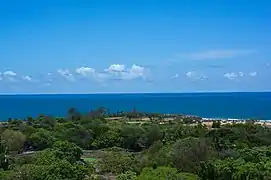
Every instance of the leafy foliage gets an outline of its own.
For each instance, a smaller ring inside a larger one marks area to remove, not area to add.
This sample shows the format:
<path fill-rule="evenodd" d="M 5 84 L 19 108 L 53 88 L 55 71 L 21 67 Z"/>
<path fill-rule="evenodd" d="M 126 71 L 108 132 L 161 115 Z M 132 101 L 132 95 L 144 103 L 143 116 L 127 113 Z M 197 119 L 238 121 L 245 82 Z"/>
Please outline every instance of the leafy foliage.
<path fill-rule="evenodd" d="M 167 167 L 159 167 L 156 169 L 148 168 L 144 168 L 141 173 L 138 177 L 137 180 L 166 180 L 164 179 L 171 180 L 197 180 L 198 178 L 197 176 L 192 174 L 186 173 L 180 173 L 176 170 L 178 169 Z"/>
<path fill-rule="evenodd" d="M 84 114 L 79 113 L 74 107 L 68 111 L 67 117 L 56 117 L 41 115 L 37 118 L 27 117 L 25 121 L 12 119 L 0 125 L 0 179 L 7 180 L 73 180 L 108 179 L 112 178 L 120 180 L 171 180 L 194 180 L 198 179 L 207 180 L 241 180 L 245 179 L 252 180 L 271 180 L 271 128 L 259 125 L 253 121 L 248 121 L 244 123 L 223 124 L 219 121 L 215 121 L 211 128 L 204 125 L 199 117 L 138 112 L 134 108 L 132 112 L 119 111 L 113 114 L 102 107 Z"/>
<path fill-rule="evenodd" d="M 19 152 L 23 148 L 26 138 L 26 137 L 22 132 L 18 131 L 16 131 L 7 129 L 2 133 L 1 137 L 1 141 L 5 142 L 6 145 L 9 151 L 15 152 Z"/>

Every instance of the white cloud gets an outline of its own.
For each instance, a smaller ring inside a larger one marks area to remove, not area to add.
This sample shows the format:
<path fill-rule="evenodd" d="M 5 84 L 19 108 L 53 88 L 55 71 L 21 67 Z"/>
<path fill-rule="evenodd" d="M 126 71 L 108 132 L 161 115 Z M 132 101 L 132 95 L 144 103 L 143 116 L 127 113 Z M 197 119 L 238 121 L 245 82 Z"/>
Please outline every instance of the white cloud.
<path fill-rule="evenodd" d="M 216 59 L 218 59 L 233 58 L 238 56 L 247 55 L 251 54 L 252 53 L 256 51 L 248 50 L 211 50 L 209 51 L 200 52 L 196 53 L 192 53 L 184 56 L 191 59 L 198 60 Z"/>
<path fill-rule="evenodd" d="M 234 73 L 236 72 L 232 72 L 228 73 L 226 73 L 225 72 L 224 77 L 229 79 L 231 80 L 236 79 L 238 78 L 246 76 L 244 75 L 246 74 L 242 72 Z M 257 72 L 252 72 L 245 75 L 252 76 L 257 76 Z"/>
<path fill-rule="evenodd" d="M 177 73 L 171 78 L 174 79 L 175 79 L 179 77 L 179 74 Z"/>
<path fill-rule="evenodd" d="M 14 82 L 17 75 L 16 73 L 10 70 L 3 72 L 2 75 L 2 80 L 5 79 L 3 80 L 7 79 L 6 80 Z"/>
<path fill-rule="evenodd" d="M 142 74 L 143 73 L 145 68 L 144 67 L 133 64 L 131 68 L 130 67 L 129 71 L 137 74 Z"/>
<path fill-rule="evenodd" d="M 188 77 L 192 77 L 195 73 L 190 71 L 186 73 L 187 78 Z"/>
<path fill-rule="evenodd" d="M 59 69 L 57 72 L 63 77 L 69 81 L 75 81 L 75 79 L 72 73 L 69 73 L 71 72 L 67 69 Z"/>
<path fill-rule="evenodd" d="M 229 79 L 232 80 L 238 77 L 239 75 L 239 74 L 231 72 L 232 73 L 226 73 L 225 72 L 224 77 Z"/>
<path fill-rule="evenodd" d="M 242 77 L 244 76 L 244 73 L 242 72 L 238 72 L 238 75 Z"/>
<path fill-rule="evenodd" d="M 81 67 L 76 69 L 76 73 L 80 74 L 82 76 L 87 76 L 91 74 L 93 75 L 95 73 L 95 69 L 87 67 L 83 67 L 85 66 Z"/>
<path fill-rule="evenodd" d="M 22 76 L 22 79 L 26 81 L 31 81 L 33 79 L 29 76 Z"/>
<path fill-rule="evenodd" d="M 17 75 L 15 72 L 11 71 L 6 71 L 2 74 L 5 76 L 9 76 L 13 77 Z"/>
<path fill-rule="evenodd" d="M 126 80 L 141 79 L 146 80 L 149 75 L 149 70 L 142 66 L 134 64 L 132 66 L 128 67 L 122 64 L 113 64 L 108 67 L 108 68 L 101 71 L 97 71 L 96 69 L 84 66 L 80 67 L 79 67 L 73 71 L 64 68 L 56 70 L 57 71 L 53 74 L 51 73 L 41 74 L 39 80 L 35 80 L 35 77 L 30 76 L 26 75 L 19 76 L 14 72 L 10 70 L 2 73 L 0 73 L 0 80 L 9 80 L 13 82 L 16 82 L 16 80 L 20 80 L 32 82 L 39 82 L 42 84 L 48 84 L 46 85 L 52 84 L 53 80 L 58 77 L 60 77 L 64 78 L 69 81 L 75 81 L 76 79 L 76 73 L 79 76 L 87 77 L 91 77 L 91 79 L 97 81 L 97 82 L 101 82 L 113 80 Z"/>
<path fill-rule="evenodd" d="M 111 65 L 106 69 L 105 70 L 105 71 L 110 72 L 121 72 L 125 71 L 125 65 L 117 64 L 113 64 Z"/>
<path fill-rule="evenodd" d="M 194 80 L 203 80 L 208 79 L 206 78 L 208 77 L 203 74 L 192 71 L 187 72 L 185 73 L 186 77 L 190 78 Z"/>
<path fill-rule="evenodd" d="M 112 64 L 107 68 L 100 72 L 92 68 L 83 66 L 76 69 L 75 70 L 76 73 L 84 77 L 90 77 L 94 80 L 99 82 L 103 82 L 106 80 L 114 79 L 117 80 L 130 80 L 140 78 L 144 79 L 146 78 L 148 74 L 148 70 L 144 67 L 139 65 L 133 64 L 130 68 L 126 68 L 125 65 L 119 64 Z M 67 69 L 59 69 L 57 72 L 62 76 L 68 80 L 72 81 L 76 80 L 73 74 Z M 48 74 L 47 78 L 51 77 L 52 74 Z"/>
<path fill-rule="evenodd" d="M 103 71 L 108 74 L 106 74 L 102 73 L 98 75 L 100 76 L 109 78 L 113 78 L 124 80 L 130 80 L 140 78 L 145 78 L 146 76 L 146 70 L 144 67 L 137 65 L 133 64 L 130 68 L 125 68 L 125 65 L 117 64 L 113 64 Z"/>
<path fill-rule="evenodd" d="M 53 75 L 53 74 L 49 72 L 50 73 L 47 73 L 44 77 L 43 81 L 40 82 L 42 83 L 41 86 L 46 87 L 48 87 L 52 85 L 54 76 Z"/>
<path fill-rule="evenodd" d="M 145 69 L 144 67 L 133 64 L 132 67 L 127 70 L 127 73 L 124 73 L 122 74 L 123 78 L 133 79 L 141 77 L 144 77 Z"/>
<path fill-rule="evenodd" d="M 44 77 L 46 82 L 51 83 L 53 80 L 53 74 L 49 72 L 49 73 L 46 74 L 45 77 Z"/>
<path fill-rule="evenodd" d="M 28 81 L 32 81 L 32 78 L 31 77 L 26 75 L 27 76 L 18 76 L 17 73 L 10 70 L 6 71 L 2 73 L 0 73 L 0 80 L 8 80 L 6 81 L 16 82 L 20 80 Z"/>
<path fill-rule="evenodd" d="M 257 76 L 257 72 L 253 72 L 249 73 L 249 75 L 253 77 Z"/>

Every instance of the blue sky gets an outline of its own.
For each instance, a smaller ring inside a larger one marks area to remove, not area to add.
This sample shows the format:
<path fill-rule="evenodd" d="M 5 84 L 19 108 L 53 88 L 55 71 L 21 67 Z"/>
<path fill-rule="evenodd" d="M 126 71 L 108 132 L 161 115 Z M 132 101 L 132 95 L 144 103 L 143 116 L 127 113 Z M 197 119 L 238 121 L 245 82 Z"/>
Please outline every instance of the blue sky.
<path fill-rule="evenodd" d="M 0 93 L 86 93 L 109 92 L 187 92 L 210 91 L 266 91 L 271 90 L 271 32 L 271 2 L 264 0 L 229 0 L 225 1 L 209 0 L 202 1 L 156 0 L 84 0 L 48 0 L 44 1 L 16 0 L 1 0 L 0 6 Z"/>

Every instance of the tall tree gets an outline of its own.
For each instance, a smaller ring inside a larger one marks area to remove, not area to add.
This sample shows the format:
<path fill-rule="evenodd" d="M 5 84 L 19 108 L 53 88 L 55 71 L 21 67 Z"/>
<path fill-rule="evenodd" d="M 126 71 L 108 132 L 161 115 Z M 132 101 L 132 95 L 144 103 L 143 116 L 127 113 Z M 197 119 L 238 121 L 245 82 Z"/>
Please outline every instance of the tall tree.
<path fill-rule="evenodd" d="M 26 140 L 26 137 L 22 132 L 18 131 L 10 130 L 8 129 L 4 131 L 1 136 L 2 142 L 3 140 L 6 144 L 10 152 L 14 152 L 16 153 L 20 151 L 23 147 Z"/>

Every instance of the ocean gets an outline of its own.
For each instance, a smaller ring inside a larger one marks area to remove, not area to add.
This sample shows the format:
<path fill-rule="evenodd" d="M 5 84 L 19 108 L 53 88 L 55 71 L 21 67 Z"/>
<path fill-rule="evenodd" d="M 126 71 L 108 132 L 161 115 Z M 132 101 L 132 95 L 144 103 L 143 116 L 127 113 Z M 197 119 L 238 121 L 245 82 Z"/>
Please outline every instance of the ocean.
<path fill-rule="evenodd" d="M 59 116 L 66 116 L 69 108 L 73 107 L 82 112 L 87 112 L 92 109 L 103 107 L 108 108 L 112 112 L 123 110 L 124 111 L 130 111 L 134 108 L 138 111 L 164 113 L 178 113 L 190 115 L 194 115 L 207 118 L 216 118 L 251 119 L 271 120 L 271 92 L 248 92 L 244 93 L 238 92 L 240 93 L 157 93 L 127 94 L 66 94 L 61 95 L 57 94 L 53 95 L 0 95 L 0 120 L 4 121 L 10 118 L 24 118 L 28 116 L 36 117 L 41 114 Z"/>

